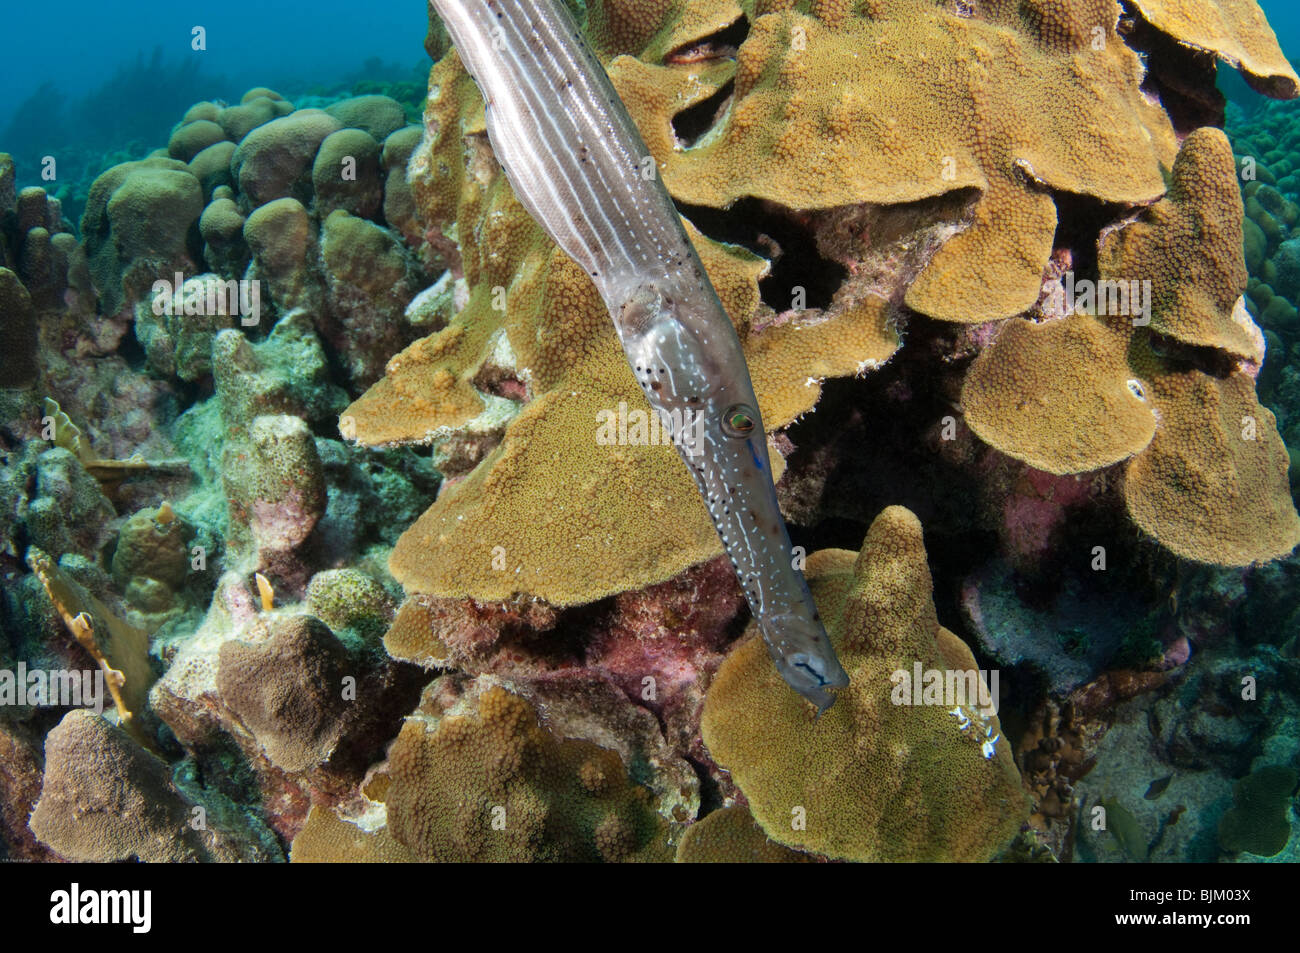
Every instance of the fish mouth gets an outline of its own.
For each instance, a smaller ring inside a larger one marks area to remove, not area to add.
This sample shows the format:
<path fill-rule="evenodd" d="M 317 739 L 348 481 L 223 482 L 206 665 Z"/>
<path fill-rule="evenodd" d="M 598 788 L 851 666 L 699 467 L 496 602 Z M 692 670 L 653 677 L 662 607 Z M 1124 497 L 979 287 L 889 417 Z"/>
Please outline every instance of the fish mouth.
<path fill-rule="evenodd" d="M 849 678 L 836 655 L 828 637 L 819 622 L 794 613 L 784 613 L 771 619 L 761 628 L 778 672 L 786 683 L 803 697 L 816 706 L 820 715 L 835 702 L 835 691 L 849 686 Z"/>

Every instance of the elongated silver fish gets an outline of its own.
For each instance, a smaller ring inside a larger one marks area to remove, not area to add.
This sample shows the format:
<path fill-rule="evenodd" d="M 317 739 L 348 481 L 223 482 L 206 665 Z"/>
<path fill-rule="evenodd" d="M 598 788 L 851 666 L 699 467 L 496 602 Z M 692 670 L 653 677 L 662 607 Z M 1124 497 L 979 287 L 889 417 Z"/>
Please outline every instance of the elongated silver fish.
<path fill-rule="evenodd" d="M 696 481 L 781 677 L 822 712 L 835 701 L 831 690 L 848 684 L 800 572 L 795 568 L 788 534 L 778 508 L 762 422 L 741 345 L 634 123 L 562 0 L 433 0 L 463 61 L 485 97 L 487 129 L 495 153 L 520 201 L 553 240 L 589 274 L 610 312 L 630 364 L 650 403 L 665 421 L 674 421 L 678 449 Z M 700 440 L 686 439 L 686 430 L 694 429 Z"/>

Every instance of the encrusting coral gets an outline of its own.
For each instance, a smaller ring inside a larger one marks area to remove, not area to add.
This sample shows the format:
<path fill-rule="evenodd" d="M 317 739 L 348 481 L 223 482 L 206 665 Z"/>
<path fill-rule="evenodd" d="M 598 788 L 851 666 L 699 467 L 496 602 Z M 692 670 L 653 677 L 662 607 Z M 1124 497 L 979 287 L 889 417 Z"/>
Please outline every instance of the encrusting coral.
<path fill-rule="evenodd" d="M 683 835 L 677 849 L 676 863 L 804 863 L 816 861 L 817 857 L 795 851 L 773 842 L 756 823 L 748 810 L 741 806 L 732 806 L 715 811 L 689 827 Z"/>
<path fill-rule="evenodd" d="M 302 831 L 294 839 L 290 856 L 291 863 L 415 863 L 416 859 L 412 852 L 393 838 L 386 828 L 366 830 L 329 810 L 314 806 L 309 813 Z"/>
<path fill-rule="evenodd" d="M 586 741 L 556 738 L 539 722 L 537 713 L 526 700 L 497 685 L 483 691 L 472 710 L 448 713 L 433 727 L 417 712 L 403 727 L 389 754 L 388 826 L 393 836 L 423 861 L 642 861 L 671 859 L 667 824 L 655 812 L 649 791 L 630 780 L 618 754 Z"/>
<path fill-rule="evenodd" d="M 937 622 L 920 523 L 908 510 L 891 506 L 873 522 L 859 556 L 835 549 L 810 555 L 807 570 L 812 592 L 852 683 L 820 718 L 785 687 L 772 667 L 760 639 L 750 638 L 731 652 L 708 689 L 702 723 L 704 743 L 719 765 L 730 772 L 766 835 L 778 843 L 840 859 L 864 861 L 975 861 L 991 859 L 1016 834 L 1027 815 L 1027 798 L 997 718 L 976 695 L 981 677 L 968 647 Z M 914 665 L 968 688 L 964 699 L 895 698 L 900 681 L 912 681 Z"/>

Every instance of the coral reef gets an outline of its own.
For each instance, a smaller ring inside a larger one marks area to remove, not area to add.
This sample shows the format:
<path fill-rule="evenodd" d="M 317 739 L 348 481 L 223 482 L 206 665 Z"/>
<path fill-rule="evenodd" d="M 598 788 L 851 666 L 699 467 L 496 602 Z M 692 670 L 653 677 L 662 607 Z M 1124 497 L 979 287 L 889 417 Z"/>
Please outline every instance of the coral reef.
<path fill-rule="evenodd" d="M 20 186 L 38 143 L 1 141 L 0 292 L 0 860 L 345 862 L 486 861 L 814 862 L 903 860 L 1293 861 L 1300 720 L 1296 636 L 1300 527 L 1300 115 L 1282 103 L 1225 104 L 1214 86 L 1217 62 L 1264 96 L 1296 98 L 1300 84 L 1253 0 L 1068 0 L 973 3 L 920 0 L 592 0 L 571 6 L 632 115 L 741 340 L 767 427 L 782 511 L 851 684 L 821 719 L 777 678 L 694 486 L 650 414 L 594 287 L 531 220 L 491 153 L 480 92 L 431 15 L 427 90 L 379 62 L 337 84 L 169 105 L 133 143 L 98 144 L 120 95 L 151 103 L 213 95 L 194 71 L 143 58 L 85 101 L 102 110 L 50 189 Z M 103 714 L 70 697 L 8 699 L 19 668 L 104 678 Z M 47 89 L 48 123 L 27 105 L 9 134 L 61 140 L 69 110 Z"/>
<path fill-rule="evenodd" d="M 917 698 L 898 703 L 896 671 L 911 681 L 913 666 L 974 681 L 982 678 L 967 647 L 938 623 L 931 599 L 932 584 L 917 519 L 904 508 L 890 508 L 873 523 L 860 555 L 835 550 L 812 554 L 808 568 L 809 583 L 852 684 L 834 708 L 816 720 L 806 706 L 782 687 L 761 645 L 752 639 L 733 650 L 709 689 L 703 716 L 704 742 L 719 764 L 731 773 L 765 832 L 776 842 L 837 858 L 870 861 L 988 860 L 1013 837 L 1025 816 L 1020 780 L 997 717 L 974 691 L 952 709 Z"/>
<path fill-rule="evenodd" d="M 649 791 L 630 781 L 617 754 L 588 742 L 554 737 L 538 722 L 536 712 L 522 699 L 495 685 L 481 693 L 472 711 L 445 711 L 431 726 L 420 709 L 404 726 L 389 755 L 391 782 L 386 798 L 390 831 L 395 839 L 424 861 L 625 861 L 670 859 L 666 822 L 654 812 Z"/>

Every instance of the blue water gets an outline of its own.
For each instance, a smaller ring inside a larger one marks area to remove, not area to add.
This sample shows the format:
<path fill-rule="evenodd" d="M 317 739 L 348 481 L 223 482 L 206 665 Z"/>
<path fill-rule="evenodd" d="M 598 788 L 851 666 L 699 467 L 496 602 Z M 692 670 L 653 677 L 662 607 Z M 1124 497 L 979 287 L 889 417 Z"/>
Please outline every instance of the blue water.
<path fill-rule="evenodd" d="M 17 109 L 43 86 L 57 106 L 74 114 L 84 98 L 124 69 L 149 68 L 157 55 L 158 70 L 141 73 L 161 107 L 171 99 L 238 98 L 244 89 L 255 85 L 284 86 L 286 95 L 314 83 L 334 83 L 354 77 L 389 78 L 428 62 L 422 46 L 428 20 L 425 0 L 368 0 L 362 3 L 335 0 L 273 0 L 266 2 L 231 0 L 221 4 L 143 0 L 108 3 L 98 0 L 64 0 L 57 4 L 30 2 L 6 4 L 1 20 L 6 38 L 0 84 L 0 133 L 10 125 Z M 206 51 L 191 49 L 193 26 L 206 28 Z M 163 125 L 168 129 L 180 116 L 171 109 Z M 131 111 L 133 104 L 121 103 L 118 108 Z"/>
<path fill-rule="evenodd" d="M 1265 13 L 1278 38 L 1283 50 L 1290 59 L 1300 58 L 1300 5 L 1294 0 L 1257 0 Z"/>
<path fill-rule="evenodd" d="M 236 100 L 247 87 L 267 84 L 293 99 L 316 93 L 343 94 L 357 81 L 415 81 L 421 83 L 429 62 L 422 46 L 428 20 L 426 0 L 271 0 L 230 0 L 222 4 L 136 0 L 114 3 L 66 0 L 56 6 L 31 1 L 6 5 L 2 19 L 5 36 L 20 40 L 6 43 L 0 74 L 0 147 L 16 154 L 21 178 L 30 178 L 38 155 L 79 149 L 85 158 L 118 149 L 139 156 L 165 142 L 168 130 L 190 104 L 204 98 Z M 1300 4 L 1293 0 L 1261 0 L 1287 54 L 1300 57 Z M 1220 84 L 1230 97 L 1249 107 L 1257 101 L 1234 76 Z M 192 49 L 192 29 L 198 24 L 206 29 L 206 50 Z"/>

